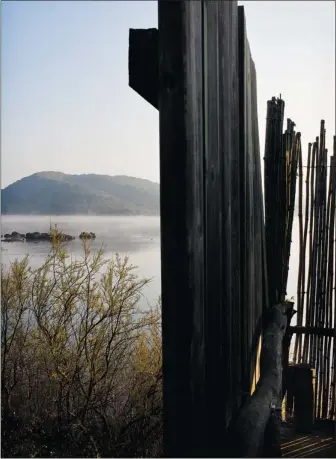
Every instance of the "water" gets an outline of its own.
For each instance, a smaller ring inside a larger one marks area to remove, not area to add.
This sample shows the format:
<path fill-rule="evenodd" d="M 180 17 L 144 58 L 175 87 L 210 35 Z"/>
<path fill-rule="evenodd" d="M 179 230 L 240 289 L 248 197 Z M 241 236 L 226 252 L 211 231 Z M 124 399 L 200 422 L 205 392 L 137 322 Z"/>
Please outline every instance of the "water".
<path fill-rule="evenodd" d="M 160 265 L 160 217 L 146 217 L 86 216 L 28 216 L 1 216 L 1 234 L 10 233 L 15 230 L 21 233 L 36 232 L 49 232 L 50 224 L 57 225 L 58 230 L 77 237 L 74 241 L 69 242 L 67 249 L 72 255 L 80 257 L 84 253 L 78 236 L 83 231 L 96 233 L 96 239 L 92 241 L 92 250 L 98 250 L 103 244 L 106 259 L 117 253 L 130 256 L 130 263 L 138 267 L 138 273 L 140 277 L 152 278 L 151 282 L 143 289 L 145 303 L 155 304 L 161 292 Z M 41 266 L 50 249 L 50 242 L 23 242 L 1 243 L 1 262 L 6 265 L 17 259 L 21 259 L 29 253 L 31 267 L 36 268 Z"/>
<path fill-rule="evenodd" d="M 83 231 L 94 232 L 97 237 L 92 243 L 93 249 L 99 249 L 103 243 L 105 247 L 106 256 L 110 257 L 117 252 L 121 255 L 129 255 L 131 263 L 139 267 L 138 272 L 140 276 L 153 278 L 152 282 L 145 288 L 144 293 L 150 303 L 156 302 L 161 291 L 160 268 L 160 222 L 159 217 L 111 217 L 89 216 L 59 216 L 55 217 L 41 216 L 2 216 L 1 223 L 1 234 L 9 233 L 16 231 L 23 233 L 38 231 L 47 233 L 51 224 L 57 224 L 58 229 L 77 237 L 68 246 L 69 251 L 77 256 L 82 254 L 81 243 L 77 236 Z M 3 263 L 7 264 L 16 258 L 20 258 L 29 253 L 32 267 L 37 267 L 41 265 L 50 248 L 50 244 L 46 242 L 28 243 L 2 243 L 1 259 Z M 298 218 L 294 219 L 291 250 L 290 267 L 287 289 L 287 296 L 296 298 L 299 252 Z"/>

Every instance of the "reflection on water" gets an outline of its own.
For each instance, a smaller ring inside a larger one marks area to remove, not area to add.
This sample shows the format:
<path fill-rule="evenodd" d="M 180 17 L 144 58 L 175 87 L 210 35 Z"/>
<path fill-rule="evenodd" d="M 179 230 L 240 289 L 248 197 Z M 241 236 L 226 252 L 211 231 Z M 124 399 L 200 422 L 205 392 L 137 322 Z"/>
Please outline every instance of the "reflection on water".
<path fill-rule="evenodd" d="M 153 278 L 152 282 L 144 289 L 144 294 L 149 302 L 155 302 L 160 294 L 161 289 L 160 274 L 160 222 L 159 217 L 117 217 L 83 216 L 34 216 L 1 216 L 1 234 L 10 233 L 15 230 L 21 233 L 36 232 L 48 232 L 51 225 L 57 224 L 58 229 L 77 238 L 67 244 L 68 251 L 75 257 L 83 255 L 82 244 L 78 236 L 83 231 L 96 233 L 96 239 L 91 242 L 92 251 L 95 251 L 104 246 L 105 257 L 110 258 L 114 254 L 129 255 L 131 264 L 138 266 L 138 272 L 140 276 Z M 2 243 L 1 262 L 7 265 L 16 258 L 21 259 L 28 253 L 32 267 L 37 268 L 42 264 L 50 249 L 50 243 L 40 241 L 38 242 L 23 242 Z"/>

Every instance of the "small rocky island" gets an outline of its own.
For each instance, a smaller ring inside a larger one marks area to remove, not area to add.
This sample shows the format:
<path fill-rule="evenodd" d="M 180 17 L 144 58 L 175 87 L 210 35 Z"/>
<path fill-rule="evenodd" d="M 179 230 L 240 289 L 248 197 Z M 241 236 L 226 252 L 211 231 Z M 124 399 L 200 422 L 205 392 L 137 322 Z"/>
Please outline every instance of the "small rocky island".
<path fill-rule="evenodd" d="M 51 231 L 47 233 L 43 233 L 37 232 L 23 234 L 16 231 L 14 231 L 10 234 L 8 233 L 3 236 L 1 234 L 1 242 L 32 242 L 45 241 L 50 242 L 55 239 L 62 242 L 68 242 L 74 240 L 76 236 L 69 235 L 62 232 L 55 231 Z M 83 232 L 78 236 L 82 240 L 95 239 L 96 237 L 95 233 L 89 232 Z"/>
<path fill-rule="evenodd" d="M 19 233 L 15 231 L 10 234 L 5 234 L 3 237 L 1 234 L 1 241 L 4 242 L 23 242 L 25 239 L 25 235 Z"/>
<path fill-rule="evenodd" d="M 80 239 L 95 239 L 96 237 L 95 233 L 89 232 L 91 233 L 86 232 L 82 232 L 79 236 Z"/>

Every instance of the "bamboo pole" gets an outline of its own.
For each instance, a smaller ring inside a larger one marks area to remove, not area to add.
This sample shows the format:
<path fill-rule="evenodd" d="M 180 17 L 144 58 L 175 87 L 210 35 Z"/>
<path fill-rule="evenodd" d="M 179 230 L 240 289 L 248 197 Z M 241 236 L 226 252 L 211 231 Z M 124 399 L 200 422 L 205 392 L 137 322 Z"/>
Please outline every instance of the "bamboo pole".
<path fill-rule="evenodd" d="M 335 177 L 334 155 L 330 161 L 330 174 L 328 174 L 328 152 L 325 146 L 326 131 L 323 119 L 320 125 L 320 135 L 313 144 L 308 146 L 308 162 L 306 174 L 306 203 L 305 220 L 303 225 L 302 204 L 302 165 L 299 158 L 299 223 L 300 253 L 297 291 L 298 299 L 298 317 L 297 321 L 298 327 L 302 326 L 314 329 L 332 329 L 335 325 L 335 236 Z M 305 334 L 302 342 L 301 334 L 296 334 L 295 349 L 295 361 L 309 363 L 315 367 L 316 373 L 315 410 L 316 418 L 333 418 L 335 409 L 335 340 L 333 336 L 321 333 L 317 334 Z M 306 266 L 308 270 L 306 279 Z M 305 261 L 307 257 L 307 266 Z"/>
<path fill-rule="evenodd" d="M 332 322 L 331 318 L 332 314 L 332 294 L 333 272 L 333 251 L 334 247 L 333 238 L 333 223 L 331 219 L 332 193 L 332 175 L 330 172 L 329 177 L 328 198 L 327 203 L 326 226 L 326 230 L 327 234 L 325 251 L 328 255 L 326 270 L 326 279 L 325 288 L 326 292 L 325 296 L 326 314 L 325 327 L 332 327 Z M 330 358 L 332 337 L 326 337 L 325 339 L 323 352 L 324 360 L 324 367 L 325 371 L 323 388 L 322 411 L 322 417 L 324 418 L 328 417 L 329 399 L 330 375 Z"/>
<path fill-rule="evenodd" d="M 283 104 L 273 98 L 268 104 L 267 139 L 265 146 L 265 179 L 266 239 L 269 274 L 270 303 L 277 304 L 285 299 L 286 294 L 297 181 L 296 177 L 298 173 L 299 267 L 297 281 L 297 328 L 330 329 L 336 325 L 335 301 L 335 261 L 336 257 L 335 246 L 335 164 L 333 155 L 330 165 L 330 176 L 328 172 L 328 152 L 325 145 L 326 133 L 324 120 L 320 124 L 320 134 L 313 143 L 308 144 L 308 162 L 305 173 L 305 206 L 303 206 L 303 197 L 304 193 L 302 153 L 300 133 L 295 133 L 293 122 L 288 118 L 285 132 L 281 136 L 281 128 L 283 120 Z M 294 356 L 296 363 L 308 363 L 316 369 L 316 387 L 314 405 L 317 418 L 330 418 L 336 407 L 336 396 L 334 392 L 336 348 L 335 338 L 329 334 L 297 333 L 295 337 Z M 336 142 L 334 138 L 334 156 Z"/>
<path fill-rule="evenodd" d="M 320 320 L 323 326 L 328 326 L 328 311 L 331 305 L 328 304 L 327 297 L 328 275 L 328 260 L 330 255 L 328 250 L 329 242 L 329 224 L 328 205 L 330 182 L 328 183 L 328 176 L 327 172 L 328 160 L 328 151 L 325 146 L 326 131 L 323 123 L 323 149 L 322 154 L 323 164 L 322 168 L 323 180 L 323 235 L 321 281 L 321 305 L 322 307 Z M 324 420 L 327 416 L 328 408 L 328 403 L 325 402 L 328 389 L 328 354 L 327 356 L 328 343 L 327 336 L 322 338 L 320 350 L 320 357 L 322 369 L 321 376 L 321 385 L 320 398 L 319 402 L 321 407 L 321 416 Z"/>
<path fill-rule="evenodd" d="M 318 194 L 318 227 L 317 250 L 317 275 L 316 284 L 315 323 L 319 326 L 323 326 L 324 322 L 323 286 L 324 268 L 324 255 L 323 251 L 324 247 L 325 213 L 325 190 L 324 157 L 324 147 L 325 143 L 324 136 L 324 122 L 322 119 L 320 127 L 319 156 L 319 180 L 317 192 Z M 321 418 L 321 401 L 324 377 L 323 345 L 324 337 L 320 336 L 315 336 L 316 356 L 316 370 L 318 375 L 317 382 L 317 389 L 315 395 L 315 402 L 317 418 Z"/>
<path fill-rule="evenodd" d="M 332 381 L 330 387 L 330 418 L 335 420 L 335 429 L 334 436 L 336 440 L 336 372 L 336 283 L 335 276 L 333 276 L 333 288 L 334 306 L 332 311 L 333 313 L 333 325 L 335 332 L 333 339 L 332 362 L 331 375 Z M 334 136 L 333 149 L 333 156 L 331 160 L 330 174 L 332 175 L 332 187 L 333 197 L 332 195 L 333 202 L 331 210 L 331 217 L 333 226 L 333 230 L 332 236 L 334 239 L 334 245 L 336 241 L 336 226 L 335 222 L 336 212 L 336 158 L 336 136 Z M 336 273 L 336 253 L 334 253 L 334 273 Z"/>
<path fill-rule="evenodd" d="M 298 162 L 299 162 L 299 170 L 298 168 L 299 176 L 299 194 L 298 198 L 299 211 L 298 215 L 299 223 L 299 267 L 298 271 L 297 294 L 297 324 L 301 326 L 302 320 L 302 293 L 303 287 L 302 287 L 304 255 L 303 250 L 303 232 L 302 209 L 302 155 L 300 150 Z M 299 338 L 298 334 L 295 340 L 294 352 L 294 356 L 296 361 L 298 360 L 298 354 L 299 342 L 300 336 Z"/>
<path fill-rule="evenodd" d="M 310 187 L 310 202 L 309 225 L 309 243 L 308 256 L 309 260 L 308 279 L 306 302 L 306 325 L 312 325 L 312 319 L 311 321 L 312 311 L 311 303 L 312 291 L 312 272 L 313 268 L 312 264 L 312 260 L 314 229 L 313 223 L 314 215 L 315 187 L 314 189 L 315 180 L 316 158 L 316 142 L 314 142 L 312 152 L 312 169 Z M 311 341 L 311 337 L 308 335 L 306 335 L 304 340 L 303 357 L 303 362 L 308 362 L 308 357 L 310 353 Z"/>
<path fill-rule="evenodd" d="M 302 261 L 301 296 L 301 312 L 298 318 L 298 325 L 302 326 L 304 320 L 306 322 L 307 313 L 307 309 L 305 306 L 305 300 L 307 299 L 306 290 L 306 267 L 307 245 L 308 228 L 309 218 L 309 204 L 310 196 L 309 189 L 310 169 L 312 149 L 312 145 L 313 144 L 309 143 L 308 148 L 308 160 L 306 174 L 306 191 L 305 214 L 303 244 L 302 248 L 300 246 L 300 251 L 302 250 Z M 298 342 L 297 348 L 297 352 L 295 355 L 295 361 L 301 364 L 303 355 L 303 340 L 301 335 L 297 336 L 296 344 Z"/>

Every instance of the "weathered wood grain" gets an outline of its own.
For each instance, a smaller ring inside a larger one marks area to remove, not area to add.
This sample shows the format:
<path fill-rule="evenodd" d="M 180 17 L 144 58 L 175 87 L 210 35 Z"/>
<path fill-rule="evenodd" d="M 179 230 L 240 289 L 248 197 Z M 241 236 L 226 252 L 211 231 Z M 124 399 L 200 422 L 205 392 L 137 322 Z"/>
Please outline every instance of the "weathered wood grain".
<path fill-rule="evenodd" d="M 250 390 L 252 378 L 255 368 L 257 356 L 257 346 L 261 332 L 261 319 L 262 313 L 268 302 L 266 267 L 263 203 L 257 109 L 257 87 L 255 66 L 251 54 L 249 43 L 247 39 L 244 6 L 238 6 L 238 15 L 239 59 L 239 93 L 240 155 L 240 207 L 241 215 L 240 219 L 241 251 L 241 281 L 242 303 L 244 308 L 242 312 L 242 337 L 243 341 L 242 354 L 243 390 L 247 396 Z"/>
<path fill-rule="evenodd" d="M 202 2 L 159 1 L 159 100 L 160 122 L 160 172 L 161 194 L 161 255 L 164 397 L 164 449 L 166 457 L 185 457 L 202 455 L 205 447 L 205 404 L 204 279 L 204 207 L 203 164 L 204 158 L 203 93 Z"/>
<path fill-rule="evenodd" d="M 167 457 L 221 457 L 230 455 L 228 434 L 229 427 L 251 389 L 252 375 L 255 371 L 256 352 L 261 331 L 261 317 L 268 300 L 267 288 L 262 194 L 256 96 L 256 72 L 247 40 L 243 9 L 239 22 L 237 1 L 161 1 L 159 5 L 157 102 L 146 81 L 135 90 L 160 110 L 161 247 L 164 425 L 164 450 Z M 140 51 L 150 56 L 145 39 Z M 156 73 L 153 66 L 147 81 Z M 148 70 L 141 69 L 143 80 Z"/>

